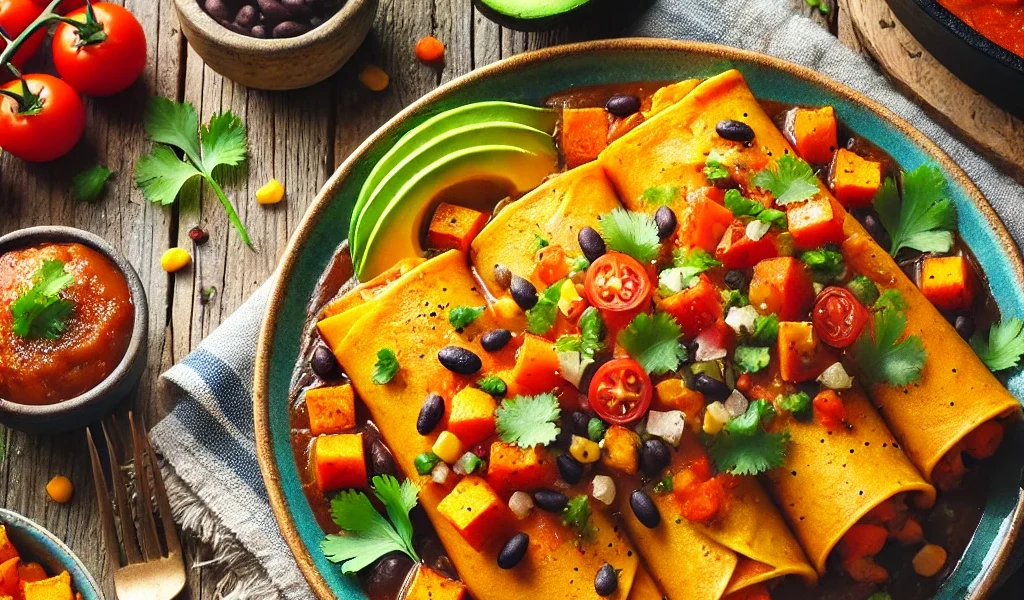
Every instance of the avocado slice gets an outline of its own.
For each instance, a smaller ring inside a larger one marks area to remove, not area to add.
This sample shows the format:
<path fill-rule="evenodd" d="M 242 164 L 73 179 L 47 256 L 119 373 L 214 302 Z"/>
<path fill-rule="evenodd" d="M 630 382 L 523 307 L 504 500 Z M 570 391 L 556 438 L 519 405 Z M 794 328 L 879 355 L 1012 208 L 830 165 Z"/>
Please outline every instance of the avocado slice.
<path fill-rule="evenodd" d="M 415 148 L 383 177 L 368 197 L 361 212 L 353 218 L 354 231 L 349 238 L 351 254 L 359 261 L 376 224 L 402 186 L 419 172 L 454 151 L 471 147 L 499 143 L 503 145 L 517 147 L 538 154 L 553 154 L 555 150 L 552 136 L 546 132 L 522 124 L 507 122 L 480 122 L 448 130 L 419 147 Z"/>
<path fill-rule="evenodd" d="M 355 238 L 357 222 L 372 193 L 392 169 L 423 145 L 453 129 L 471 124 L 497 121 L 521 124 L 553 135 L 558 115 L 554 110 L 508 102 L 496 101 L 485 101 L 466 105 L 443 112 L 431 117 L 402 136 L 378 162 L 371 171 L 363 185 L 354 208 L 348 236 L 350 240 Z"/>
<path fill-rule="evenodd" d="M 598 6 L 607 3 L 603 0 L 474 0 L 475 7 L 489 19 L 509 29 L 530 32 L 556 28 L 568 24 L 572 21 L 584 18 Z"/>
<path fill-rule="evenodd" d="M 424 250 L 421 241 L 431 213 L 445 190 L 471 182 L 489 185 L 500 185 L 510 194 L 518 194 L 534 188 L 557 168 L 557 157 L 556 153 L 535 153 L 517 147 L 498 145 L 485 145 L 461 149 L 439 159 L 406 182 L 392 200 L 376 223 L 360 261 L 356 267 L 356 276 L 363 281 L 374 277 L 404 257 L 422 255 Z"/>

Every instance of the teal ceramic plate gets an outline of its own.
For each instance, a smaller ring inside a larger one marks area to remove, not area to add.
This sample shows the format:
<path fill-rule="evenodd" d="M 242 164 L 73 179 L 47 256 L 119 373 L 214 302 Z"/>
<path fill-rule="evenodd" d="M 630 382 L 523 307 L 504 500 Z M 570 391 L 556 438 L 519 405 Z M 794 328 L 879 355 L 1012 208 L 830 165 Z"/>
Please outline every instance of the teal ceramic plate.
<path fill-rule="evenodd" d="M 363 143 L 335 173 L 316 200 L 286 250 L 262 330 L 257 361 L 254 407 L 259 458 L 271 502 L 283 533 L 307 579 L 320 598 L 364 599 L 355 581 L 324 559 L 318 548 L 323 535 L 304 496 L 289 439 L 288 393 L 303 339 L 304 315 L 317 283 L 341 241 L 362 184 L 376 162 L 401 135 L 434 114 L 471 102 L 497 99 L 538 105 L 545 97 L 572 86 L 707 77 L 733 67 L 741 71 L 757 97 L 795 104 L 834 106 L 845 124 L 892 155 L 908 171 L 924 163 L 937 164 L 945 171 L 960 220 L 960 230 L 985 272 L 1004 316 L 1024 316 L 1024 268 L 1019 251 L 999 219 L 966 174 L 924 135 L 877 103 L 809 69 L 766 56 L 721 46 L 662 40 L 628 39 L 569 45 L 517 56 L 473 72 L 437 89 L 403 111 Z M 1024 451 L 1024 430 L 1019 426 L 1010 433 L 1000 464 L 995 465 L 992 489 L 981 523 L 959 565 L 940 590 L 940 599 L 983 598 L 992 587 L 1024 518 L 1020 482 Z M 1024 377 L 1019 370 L 1010 376 L 1009 389 L 1019 398 L 1024 398 Z"/>
<path fill-rule="evenodd" d="M 0 509 L 0 523 L 6 527 L 7 534 L 21 555 L 23 559 L 38 562 L 52 575 L 65 571 L 70 574 L 74 591 L 80 592 L 84 600 L 103 600 L 104 597 L 97 584 L 83 564 L 64 543 L 50 532 L 31 520 L 7 509 Z"/>

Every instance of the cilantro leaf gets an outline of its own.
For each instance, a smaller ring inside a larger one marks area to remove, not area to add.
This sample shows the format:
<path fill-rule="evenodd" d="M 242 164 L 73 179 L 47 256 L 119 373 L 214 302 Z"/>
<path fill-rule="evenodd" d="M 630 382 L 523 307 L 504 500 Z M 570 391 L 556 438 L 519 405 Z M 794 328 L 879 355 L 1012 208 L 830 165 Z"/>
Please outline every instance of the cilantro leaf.
<path fill-rule="evenodd" d="M 372 377 L 372 382 L 377 385 L 383 385 L 388 383 L 394 379 L 399 369 L 399 364 L 394 351 L 389 348 L 381 348 L 377 353 L 377 360 Z"/>
<path fill-rule="evenodd" d="M 136 164 L 134 173 L 136 184 L 142 192 L 145 198 L 151 202 L 167 205 L 173 204 L 183 186 L 194 177 L 204 175 L 190 163 L 181 160 L 172 149 L 166 146 L 154 146 L 152 153 L 140 157 Z"/>
<path fill-rule="evenodd" d="M 852 347 L 854 358 L 867 384 L 886 383 L 892 386 L 903 386 L 918 380 L 927 357 L 920 338 L 913 335 L 907 336 L 901 340 L 907 323 L 906 318 L 901 311 L 894 308 L 885 307 L 876 312 L 873 319 L 873 333 L 865 328 Z"/>
<path fill-rule="evenodd" d="M 97 164 L 76 174 L 71 180 L 70 185 L 72 197 L 77 201 L 92 202 L 98 199 L 102 194 L 105 184 L 111 176 L 112 172 L 102 165 Z"/>
<path fill-rule="evenodd" d="M 527 330 L 536 335 L 545 335 L 553 326 L 557 316 L 557 308 L 560 295 L 560 289 L 564 280 L 560 280 L 546 289 L 539 295 L 537 303 L 531 308 L 526 311 L 527 323 Z"/>
<path fill-rule="evenodd" d="M 880 293 L 874 304 L 875 310 L 889 309 L 898 311 L 902 311 L 907 308 L 906 303 L 900 292 L 895 289 L 887 289 Z"/>
<path fill-rule="evenodd" d="M 74 305 L 71 301 L 60 297 L 60 293 L 74 282 L 74 275 L 65 271 L 65 263 L 55 260 L 44 260 L 32 278 L 32 286 L 22 292 L 10 306 L 12 318 L 11 331 L 21 338 L 38 338 L 57 339 L 66 328 L 69 319 L 74 309 Z"/>
<path fill-rule="evenodd" d="M 570 272 L 572 273 L 581 272 L 587 269 L 590 265 L 590 261 L 584 256 L 580 255 L 570 259 Z"/>
<path fill-rule="evenodd" d="M 682 334 L 681 328 L 674 318 L 666 313 L 658 312 L 651 316 L 645 313 L 639 313 L 619 335 L 618 342 L 648 373 L 663 374 L 675 370 L 686 357 L 686 350 L 679 340 Z"/>
<path fill-rule="evenodd" d="M 762 421 L 767 421 L 775 416 L 775 411 L 772 404 L 762 399 L 758 399 L 750 402 L 744 414 L 737 416 L 724 425 L 724 429 L 730 433 L 749 436 L 755 434 Z"/>
<path fill-rule="evenodd" d="M 781 409 L 789 412 L 799 419 L 809 417 L 811 412 L 812 405 L 810 396 L 804 392 L 798 392 L 779 397 L 777 401 Z"/>
<path fill-rule="evenodd" d="M 728 167 L 721 162 L 722 156 L 713 150 L 706 159 L 703 171 L 709 182 L 713 183 L 717 181 L 723 181 L 730 178 Z"/>
<path fill-rule="evenodd" d="M 153 96 L 145 108 L 144 122 L 145 128 L 153 142 L 178 148 L 196 165 L 201 164 L 201 155 L 197 135 L 199 128 L 199 119 L 194 106 L 190 103 L 178 103 L 160 96 Z"/>
<path fill-rule="evenodd" d="M 581 333 L 573 335 L 564 335 L 559 337 L 555 344 L 556 352 L 579 352 L 583 360 L 592 359 L 598 352 L 604 348 L 603 338 L 604 334 L 604 325 L 599 312 L 595 307 L 587 307 L 580 317 L 578 323 Z"/>
<path fill-rule="evenodd" d="M 757 215 L 757 219 L 770 225 L 778 227 L 780 229 L 787 229 L 788 225 L 787 217 L 785 212 L 775 209 L 765 209 Z"/>
<path fill-rule="evenodd" d="M 590 520 L 592 512 L 589 503 L 588 496 L 584 494 L 580 494 L 570 499 L 563 511 L 563 524 L 574 528 L 581 539 L 586 540 L 592 540 L 597 531 Z"/>
<path fill-rule="evenodd" d="M 538 234 L 535 234 L 533 242 L 532 249 L 535 252 L 547 247 L 550 245 L 550 241 Z"/>
<path fill-rule="evenodd" d="M 770 167 L 758 172 L 751 181 L 755 186 L 770 191 L 775 198 L 776 204 L 782 206 L 795 202 L 808 200 L 815 196 L 820 190 L 820 183 L 807 162 L 788 154 L 776 160 L 774 169 Z"/>
<path fill-rule="evenodd" d="M 731 289 L 729 290 L 723 290 L 720 292 L 723 302 L 723 314 L 727 314 L 731 307 L 741 307 L 749 305 L 749 300 L 740 290 Z"/>
<path fill-rule="evenodd" d="M 724 200 L 724 204 L 736 217 L 747 216 L 755 216 L 764 210 L 763 205 L 759 202 L 747 198 L 742 195 L 739 190 L 731 189 L 725 193 Z"/>
<path fill-rule="evenodd" d="M 679 249 L 675 250 L 673 254 L 673 267 L 663 270 L 659 275 L 659 285 L 665 287 L 673 293 L 677 293 L 683 289 L 692 286 L 697 275 L 713 268 L 722 266 L 722 263 L 713 257 L 706 250 L 695 248 L 685 252 Z"/>
<path fill-rule="evenodd" d="M 762 346 L 770 346 L 774 345 L 777 339 L 779 327 L 779 320 L 777 315 L 772 314 L 770 315 L 761 315 L 756 318 L 754 328 L 750 335 L 750 343 Z"/>
<path fill-rule="evenodd" d="M 663 184 L 645 189 L 639 198 L 645 203 L 658 206 L 671 204 L 678 196 L 679 192 L 679 188 L 670 184 Z"/>
<path fill-rule="evenodd" d="M 903 173 L 902 202 L 893 178 L 887 178 L 873 201 L 883 226 L 892 240 L 890 254 L 894 256 L 903 248 L 909 248 L 924 252 L 947 252 L 953 245 L 953 231 L 956 225 L 956 211 L 951 201 L 946 196 L 946 182 L 940 168 L 929 165 L 923 165 L 912 171 Z"/>
<path fill-rule="evenodd" d="M 734 355 L 734 362 L 738 370 L 742 373 L 755 373 L 761 371 L 769 365 L 770 359 L 769 347 L 759 346 L 737 346 Z"/>
<path fill-rule="evenodd" d="M 654 493 L 661 494 L 667 493 L 673 491 L 674 485 L 674 480 L 672 474 L 667 474 L 653 486 L 652 490 Z"/>
<path fill-rule="evenodd" d="M 1018 318 L 1012 318 L 993 325 L 989 332 L 988 341 L 984 340 L 980 334 L 975 334 L 971 341 L 971 345 L 981 360 L 993 371 L 998 371 L 1016 367 L 1019 363 L 1020 358 L 1024 353 L 1024 321 Z"/>
<path fill-rule="evenodd" d="M 880 295 L 878 288 L 870 279 L 862 275 L 858 275 L 846 283 L 846 287 L 864 306 L 871 306 L 879 299 Z"/>
<path fill-rule="evenodd" d="M 842 255 L 839 251 L 828 247 L 807 251 L 801 254 L 800 258 L 808 267 L 813 280 L 825 284 L 832 283 L 842 278 L 846 271 Z"/>
<path fill-rule="evenodd" d="M 707 449 L 718 470 L 738 475 L 756 475 L 783 465 L 786 453 L 786 447 L 790 438 L 788 431 L 769 433 L 758 427 L 749 435 L 737 434 L 724 430 L 710 440 Z"/>
<path fill-rule="evenodd" d="M 460 331 L 475 321 L 483 312 L 485 308 L 484 306 L 475 307 L 463 306 L 456 306 L 449 311 L 448 318 L 449 322 L 455 329 Z"/>
<path fill-rule="evenodd" d="M 412 543 L 413 531 L 409 513 L 417 503 L 418 487 L 409 479 L 399 485 L 398 480 L 389 475 L 373 477 L 373 490 L 376 496 L 384 505 L 390 521 L 377 511 L 363 492 L 352 490 L 343 491 L 332 499 L 330 509 L 333 521 L 345 532 L 341 535 L 329 534 L 321 542 L 321 549 L 327 559 L 335 563 L 341 563 L 343 573 L 355 573 L 365 568 L 387 553 L 402 552 L 415 561 L 419 560 Z"/>
<path fill-rule="evenodd" d="M 651 217 L 643 213 L 633 212 L 617 208 L 601 217 L 599 225 L 601 234 L 609 249 L 627 254 L 643 264 L 649 263 L 657 257 L 661 249 L 661 243 L 658 233 L 657 227 Z"/>
<path fill-rule="evenodd" d="M 503 442 L 514 443 L 523 448 L 549 444 L 555 440 L 560 430 L 555 423 L 561 414 L 557 398 L 552 393 L 545 393 L 534 396 L 517 396 L 511 400 L 505 399 L 495 412 L 497 433 Z"/>
<path fill-rule="evenodd" d="M 208 124 L 204 125 L 200 128 L 200 143 L 202 154 L 202 169 L 207 173 L 212 174 L 215 168 L 222 166 L 237 166 L 245 160 L 247 155 L 247 135 L 246 128 L 241 119 L 229 111 L 212 115 Z"/>
<path fill-rule="evenodd" d="M 503 397 L 507 391 L 507 385 L 504 380 L 497 376 L 491 375 L 492 376 L 487 376 L 477 381 L 476 386 L 483 391 L 494 397 Z"/>

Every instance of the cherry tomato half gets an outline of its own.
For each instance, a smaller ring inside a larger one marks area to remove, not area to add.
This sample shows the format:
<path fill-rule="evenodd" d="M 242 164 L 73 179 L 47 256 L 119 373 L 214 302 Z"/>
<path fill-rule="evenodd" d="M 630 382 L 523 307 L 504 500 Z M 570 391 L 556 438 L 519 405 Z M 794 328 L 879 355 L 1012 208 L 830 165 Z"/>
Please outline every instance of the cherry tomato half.
<path fill-rule="evenodd" d="M 812 315 L 814 328 L 821 339 L 830 346 L 837 348 L 845 348 L 854 342 L 862 331 L 869 317 L 868 311 L 855 297 L 849 290 L 839 287 L 831 286 L 826 288 L 817 296 Z"/>
<path fill-rule="evenodd" d="M 147 50 L 145 34 L 140 23 L 132 13 L 118 5 L 103 2 L 92 5 L 96 21 L 102 28 L 93 42 L 88 32 L 83 33 L 76 26 L 66 23 L 59 24 L 54 34 L 52 50 L 54 64 L 60 76 L 79 92 L 91 96 L 107 96 L 122 91 L 131 85 L 145 70 Z M 87 8 L 83 7 L 68 14 L 67 18 L 84 23 L 87 19 Z"/>
<path fill-rule="evenodd" d="M 0 0 L 0 26 L 12 39 L 20 34 L 41 14 L 44 7 L 36 6 L 31 0 Z M 46 33 L 46 28 L 42 28 L 23 43 L 13 57 L 12 63 L 19 68 L 39 50 Z M 0 76 L 5 78 L 10 75 L 5 66 Z M 6 47 L 6 42 L 0 40 L 0 52 Z"/>
<path fill-rule="evenodd" d="M 638 362 L 629 358 L 618 358 L 606 362 L 595 372 L 589 388 L 588 399 L 591 408 L 604 420 L 617 425 L 625 425 L 639 420 L 647 411 L 651 403 L 653 387 L 650 378 Z"/>
<path fill-rule="evenodd" d="M 64 81 L 47 74 L 28 74 L 23 77 L 29 90 L 39 97 L 38 106 L 33 110 L 23 113 L 14 99 L 6 96 L 0 98 L 0 148 L 23 160 L 34 162 L 50 161 L 66 154 L 76 144 L 83 134 L 86 119 L 85 108 L 77 92 Z M 3 84 L 2 89 L 18 94 L 24 94 L 20 79 Z"/>
<path fill-rule="evenodd" d="M 602 312 L 611 326 L 621 326 L 641 310 L 649 299 L 652 288 L 651 281 L 644 267 L 636 260 L 624 253 L 610 252 L 603 255 L 593 262 L 587 270 L 584 284 L 587 301 Z"/>

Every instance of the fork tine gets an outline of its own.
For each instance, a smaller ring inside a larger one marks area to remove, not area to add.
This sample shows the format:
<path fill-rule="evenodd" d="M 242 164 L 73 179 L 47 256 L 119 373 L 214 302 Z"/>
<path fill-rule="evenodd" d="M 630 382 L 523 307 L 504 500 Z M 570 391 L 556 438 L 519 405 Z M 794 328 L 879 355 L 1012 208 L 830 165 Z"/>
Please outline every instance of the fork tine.
<path fill-rule="evenodd" d="M 166 489 L 159 466 L 152 448 L 150 437 L 143 422 L 140 427 L 143 434 L 144 449 L 148 454 L 153 474 L 154 493 L 157 501 L 160 513 L 169 556 L 180 552 L 180 544 L 171 512 Z"/>
<path fill-rule="evenodd" d="M 133 414 L 129 410 L 129 419 L 132 441 L 136 477 L 139 487 L 137 491 L 138 509 L 138 515 L 142 532 L 141 538 L 144 554 L 148 560 L 156 560 L 163 556 L 153 515 L 152 498 L 149 485 L 149 474 L 146 462 L 142 459 L 143 446 Z M 159 477 L 159 473 L 155 473 L 154 478 Z"/>
<path fill-rule="evenodd" d="M 106 421 L 102 422 L 102 427 L 108 451 L 111 468 L 111 476 L 120 522 L 126 557 L 129 564 L 142 562 L 143 558 L 139 550 L 138 539 L 135 528 L 133 515 L 127 497 L 127 490 L 123 478 L 120 455 L 112 438 L 117 435 L 117 426 L 116 419 L 111 415 L 111 425 L 109 429 Z"/>
<path fill-rule="evenodd" d="M 101 463 L 96 449 L 91 430 L 86 428 L 88 445 L 89 449 L 100 518 L 100 526 L 102 530 L 109 563 L 114 570 L 120 567 L 119 546 L 116 528 L 111 506 L 111 501 Z"/>

